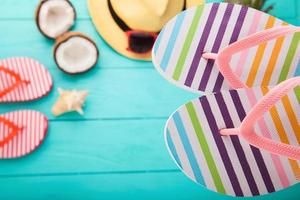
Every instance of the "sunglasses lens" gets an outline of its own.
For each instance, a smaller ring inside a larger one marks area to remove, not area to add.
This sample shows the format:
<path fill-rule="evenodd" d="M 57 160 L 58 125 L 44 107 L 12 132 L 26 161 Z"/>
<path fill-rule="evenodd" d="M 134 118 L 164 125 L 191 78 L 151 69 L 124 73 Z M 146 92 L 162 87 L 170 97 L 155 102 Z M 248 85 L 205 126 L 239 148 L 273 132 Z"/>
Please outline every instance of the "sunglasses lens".
<path fill-rule="evenodd" d="M 149 52 L 152 48 L 154 44 L 155 40 L 155 36 L 153 34 L 145 33 L 141 33 L 137 32 L 135 33 L 131 33 L 129 37 L 129 46 L 130 50 L 136 53 L 145 53 Z"/>

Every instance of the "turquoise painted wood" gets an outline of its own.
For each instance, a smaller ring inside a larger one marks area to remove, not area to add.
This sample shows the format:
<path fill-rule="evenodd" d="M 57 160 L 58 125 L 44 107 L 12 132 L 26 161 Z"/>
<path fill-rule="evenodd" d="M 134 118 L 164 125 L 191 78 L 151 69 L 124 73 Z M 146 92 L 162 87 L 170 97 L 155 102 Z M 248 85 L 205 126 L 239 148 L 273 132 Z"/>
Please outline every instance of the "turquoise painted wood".
<path fill-rule="evenodd" d="M 43 38 L 37 29 L 34 20 L 34 10 L 38 0 L 0 0 L 0 59 L 12 56 L 29 56 L 37 59 L 48 67 L 55 81 L 55 86 L 50 95 L 40 100 L 30 103 L 10 104 L 0 105 L 0 113 L 21 109 L 35 109 L 43 112 L 50 118 L 50 129 L 47 138 L 40 148 L 30 155 L 20 159 L 0 161 L 0 199 L 133 199 L 235 199 L 208 191 L 189 180 L 184 174 L 180 172 L 171 159 L 164 145 L 163 130 L 166 119 L 178 106 L 197 96 L 177 88 L 166 81 L 156 73 L 151 62 L 134 61 L 123 57 L 114 52 L 98 35 L 94 29 L 87 12 L 85 0 L 72 0 L 78 12 L 78 20 L 74 29 L 85 33 L 93 37 L 100 48 L 101 58 L 96 68 L 85 74 L 77 76 L 67 75 L 57 69 L 52 57 L 53 41 Z M 90 90 L 84 117 L 74 114 L 70 114 L 55 118 L 50 113 L 51 106 L 57 97 L 57 87 L 85 89 Z M 296 0 L 276 1 L 267 1 L 267 4 L 276 3 L 273 14 L 294 24 L 300 24 L 300 2 Z M 286 190 L 265 196 L 256 199 L 291 199 L 300 195 L 300 184 Z"/>

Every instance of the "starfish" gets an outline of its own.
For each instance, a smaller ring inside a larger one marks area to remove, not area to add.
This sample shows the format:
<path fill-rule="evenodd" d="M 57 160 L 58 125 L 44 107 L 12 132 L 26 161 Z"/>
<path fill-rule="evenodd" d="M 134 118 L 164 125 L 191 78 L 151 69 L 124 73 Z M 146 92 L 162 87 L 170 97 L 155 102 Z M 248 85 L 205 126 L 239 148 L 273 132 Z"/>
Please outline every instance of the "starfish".
<path fill-rule="evenodd" d="M 52 108 L 52 111 L 53 115 L 58 116 L 63 114 L 67 112 L 70 112 L 75 111 L 82 115 L 84 114 L 82 107 L 83 107 L 85 100 L 88 94 L 88 91 L 86 90 L 78 91 L 80 90 L 64 90 L 60 88 L 58 88 L 59 95 L 60 95 L 58 99 Z"/>

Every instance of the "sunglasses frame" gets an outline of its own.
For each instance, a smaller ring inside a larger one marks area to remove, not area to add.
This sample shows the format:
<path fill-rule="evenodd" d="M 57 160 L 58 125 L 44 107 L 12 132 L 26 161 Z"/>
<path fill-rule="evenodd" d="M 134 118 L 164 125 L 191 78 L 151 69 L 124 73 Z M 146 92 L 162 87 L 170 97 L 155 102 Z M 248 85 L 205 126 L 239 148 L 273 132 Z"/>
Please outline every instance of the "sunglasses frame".
<path fill-rule="evenodd" d="M 143 55 L 141 54 L 146 54 L 150 52 L 151 52 L 151 51 L 153 47 L 154 43 L 156 40 L 158 36 L 158 33 L 154 32 L 139 31 L 135 30 L 128 30 L 130 31 L 125 31 L 126 37 L 127 35 L 128 42 L 128 46 L 126 50 L 127 50 L 133 53 L 139 54 Z M 131 36 L 136 33 L 139 34 L 141 34 L 148 35 L 152 37 L 153 39 L 153 44 L 152 46 L 148 51 L 140 53 L 133 50 L 130 46 Z"/>

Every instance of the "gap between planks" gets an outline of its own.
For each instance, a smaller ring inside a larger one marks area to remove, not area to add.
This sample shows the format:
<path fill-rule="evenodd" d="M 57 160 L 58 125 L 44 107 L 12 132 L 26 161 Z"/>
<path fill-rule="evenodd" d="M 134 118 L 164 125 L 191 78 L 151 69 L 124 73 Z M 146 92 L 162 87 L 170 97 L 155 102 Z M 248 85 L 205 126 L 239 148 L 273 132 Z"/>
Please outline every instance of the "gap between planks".
<path fill-rule="evenodd" d="M 22 178 L 33 177 L 31 178 L 40 177 L 48 177 L 67 176 L 82 176 L 99 175 L 103 175 L 122 174 L 144 174 L 163 173 L 182 173 L 180 169 L 162 169 L 160 170 L 142 170 L 122 171 L 112 171 L 92 172 L 74 172 L 54 173 L 48 173 L 22 174 L 18 174 L 12 175 L 8 174 L 4 175 L 0 175 L 0 178 Z"/>
<path fill-rule="evenodd" d="M 164 116 L 160 117 L 122 117 L 118 118 L 114 117 L 108 118 L 110 117 L 104 118 L 99 118 L 77 119 L 49 119 L 50 122 L 66 122 L 83 121 L 128 121 L 145 120 L 167 120 L 168 118 L 167 116 Z"/>

